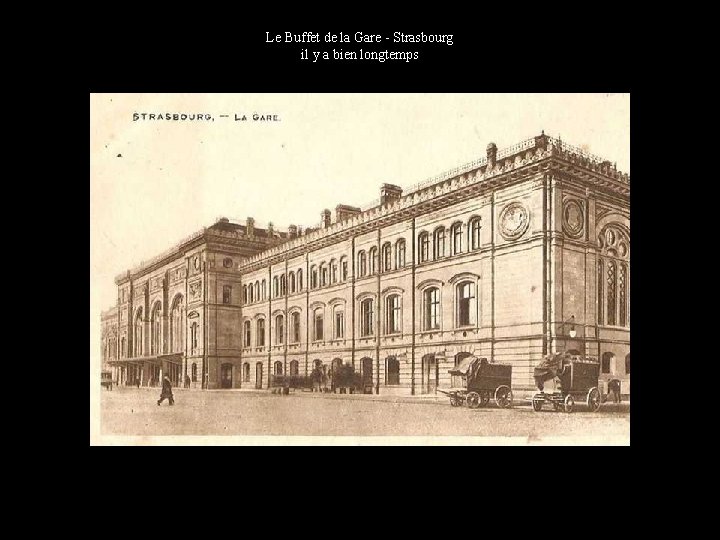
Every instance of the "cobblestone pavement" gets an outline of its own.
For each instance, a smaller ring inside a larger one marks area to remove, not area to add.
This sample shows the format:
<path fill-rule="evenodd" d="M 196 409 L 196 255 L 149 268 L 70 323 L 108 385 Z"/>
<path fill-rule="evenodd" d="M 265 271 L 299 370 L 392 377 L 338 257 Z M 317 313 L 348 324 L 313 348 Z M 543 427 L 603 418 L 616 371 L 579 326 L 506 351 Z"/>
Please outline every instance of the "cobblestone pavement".
<path fill-rule="evenodd" d="M 534 412 L 526 402 L 516 401 L 512 409 L 498 409 L 494 405 L 472 410 L 465 407 L 452 408 L 447 400 L 394 398 L 390 396 L 362 396 L 326 395 L 299 392 L 284 396 L 261 392 L 175 390 L 175 406 L 169 406 L 167 401 L 158 407 L 159 389 L 116 388 L 112 391 L 101 391 L 101 435 L 160 436 L 164 435 L 369 436 L 450 436 L 518 437 L 517 442 L 544 443 L 581 442 L 591 444 L 630 444 L 630 417 L 628 405 L 604 404 L 598 412 L 592 413 L 579 404 L 573 413 L 554 412 L 549 406 L 541 412 Z"/>

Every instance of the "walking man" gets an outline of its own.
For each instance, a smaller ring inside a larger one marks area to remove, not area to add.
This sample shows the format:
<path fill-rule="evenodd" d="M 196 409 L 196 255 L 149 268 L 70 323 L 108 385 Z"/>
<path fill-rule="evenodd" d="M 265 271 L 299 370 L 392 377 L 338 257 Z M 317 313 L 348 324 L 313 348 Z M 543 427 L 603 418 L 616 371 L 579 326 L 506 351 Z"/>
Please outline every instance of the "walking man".
<path fill-rule="evenodd" d="M 157 403 L 159 407 L 163 400 L 167 398 L 169 401 L 169 405 L 174 405 L 174 397 L 172 391 L 172 387 L 171 382 L 168 376 L 164 376 L 162 383 L 162 389 L 161 393 L 160 398 Z"/>

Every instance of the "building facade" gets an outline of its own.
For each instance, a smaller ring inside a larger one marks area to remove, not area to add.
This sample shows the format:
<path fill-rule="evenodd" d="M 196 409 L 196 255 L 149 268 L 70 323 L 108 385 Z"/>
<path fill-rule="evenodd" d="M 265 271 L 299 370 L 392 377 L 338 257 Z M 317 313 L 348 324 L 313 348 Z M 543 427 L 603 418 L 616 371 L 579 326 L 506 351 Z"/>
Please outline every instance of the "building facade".
<path fill-rule="evenodd" d="M 429 394 L 452 383 L 448 370 L 469 354 L 513 365 L 513 390 L 533 390 L 532 368 L 548 353 L 566 350 L 601 360 L 602 379 L 620 378 L 624 393 L 630 393 L 630 250 L 629 177 L 609 162 L 543 134 L 499 152 L 491 142 L 483 158 L 418 185 L 405 195 L 399 186 L 383 184 L 380 199 L 366 210 L 338 204 L 334 216 L 325 209 L 320 227 L 302 232 L 292 225 L 286 232 L 255 228 L 250 217 L 244 226 L 222 219 L 159 257 L 118 277 L 117 360 L 110 361 L 121 385 L 136 379 L 153 382 L 161 372 L 169 373 L 177 385 L 189 377 L 193 387 L 267 389 L 271 374 L 309 374 L 316 365 L 329 372 L 338 364 L 352 364 L 375 393 Z"/>

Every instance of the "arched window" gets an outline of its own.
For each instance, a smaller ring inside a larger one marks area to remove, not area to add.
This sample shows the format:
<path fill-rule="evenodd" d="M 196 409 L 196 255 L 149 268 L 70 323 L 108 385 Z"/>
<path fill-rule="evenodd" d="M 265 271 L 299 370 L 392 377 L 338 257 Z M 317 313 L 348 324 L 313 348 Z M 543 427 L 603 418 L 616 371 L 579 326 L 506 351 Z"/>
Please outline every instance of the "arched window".
<path fill-rule="evenodd" d="M 282 375 L 283 373 L 283 364 L 281 361 L 278 361 L 274 362 L 274 374 L 277 375 Z"/>
<path fill-rule="evenodd" d="M 320 286 L 323 287 L 328 285 L 328 269 L 326 264 L 321 262 L 320 267 Z"/>
<path fill-rule="evenodd" d="M 602 355 L 601 360 L 601 371 L 603 374 L 607 374 L 611 373 L 611 361 L 614 356 L 611 352 L 607 352 Z"/>
<path fill-rule="evenodd" d="M 257 289 L 257 281 L 256 284 L 256 296 L 258 301 L 262 299 L 262 300 L 266 300 L 267 298 L 267 284 L 265 279 L 263 279 L 262 282 L 262 287 L 261 296 L 260 293 Z"/>
<path fill-rule="evenodd" d="M 193 322 L 190 329 L 191 331 L 191 354 L 196 354 L 198 346 L 198 322 Z"/>
<path fill-rule="evenodd" d="M 287 292 L 286 280 L 286 276 L 284 274 L 280 276 L 280 294 L 281 296 L 285 296 Z"/>
<path fill-rule="evenodd" d="M 243 365 L 242 377 L 242 381 L 245 382 L 250 382 L 250 365 L 247 361 Z"/>
<path fill-rule="evenodd" d="M 279 287 L 279 280 L 277 276 L 276 275 L 273 279 L 273 296 L 275 297 L 279 296 L 280 292 Z"/>
<path fill-rule="evenodd" d="M 302 269 L 299 269 L 297 273 L 298 291 L 302 291 L 303 289 L 303 273 Z"/>
<path fill-rule="evenodd" d="M 191 378 L 192 382 L 197 382 L 197 363 L 192 363 L 191 368 Z"/>
<path fill-rule="evenodd" d="M 343 283 L 347 280 L 348 276 L 348 264 L 347 257 L 342 256 L 340 260 L 340 279 Z"/>
<path fill-rule="evenodd" d="M 291 333 L 293 343 L 298 343 L 301 341 L 300 334 L 300 312 L 295 312 L 291 314 L 292 331 L 292 335 Z"/>
<path fill-rule="evenodd" d="M 376 247 L 370 248 L 368 257 L 369 273 L 370 275 L 374 275 L 378 270 L 378 253 Z"/>
<path fill-rule="evenodd" d="M 445 230 L 442 226 L 434 231 L 433 240 L 433 259 L 436 260 L 445 256 Z"/>
<path fill-rule="evenodd" d="M 396 294 L 393 294 L 386 297 L 386 334 L 393 334 L 401 332 L 401 302 L 400 295 Z"/>
<path fill-rule="evenodd" d="M 607 262 L 607 278 L 606 282 L 607 290 L 606 297 L 607 305 L 606 309 L 607 315 L 607 324 L 612 326 L 616 324 L 616 318 L 615 314 L 616 310 L 616 289 L 617 285 L 616 280 L 616 266 L 614 261 L 611 260 Z"/>
<path fill-rule="evenodd" d="M 618 287 L 619 320 L 619 326 L 627 326 L 627 266 L 624 264 L 619 264 Z"/>
<path fill-rule="evenodd" d="M 367 271 L 366 260 L 366 255 L 364 251 L 360 251 L 358 254 L 358 275 L 359 277 L 363 277 L 365 276 Z"/>
<path fill-rule="evenodd" d="M 254 288 L 252 284 L 248 287 L 248 301 L 249 303 L 253 303 L 255 301 Z"/>
<path fill-rule="evenodd" d="M 151 355 L 157 355 L 162 353 L 161 346 L 161 305 L 158 301 L 153 308 L 151 316 Z"/>
<path fill-rule="evenodd" d="M 248 303 L 248 290 L 247 285 L 244 285 L 243 288 L 243 303 L 246 304 Z"/>
<path fill-rule="evenodd" d="M 315 290 L 318 286 L 318 272 L 317 267 L 313 265 L 310 269 L 310 287 Z"/>
<path fill-rule="evenodd" d="M 316 308 L 313 313 L 314 329 L 314 333 L 313 337 L 314 341 L 320 341 L 324 340 L 324 316 L 322 308 Z"/>
<path fill-rule="evenodd" d="M 386 385 L 400 385 L 400 364 L 395 356 L 389 356 L 386 360 Z"/>
<path fill-rule="evenodd" d="M 457 255 L 463 253 L 462 240 L 463 235 L 462 232 L 462 223 L 459 222 L 452 225 L 451 230 L 452 245 L 453 249 L 452 248 L 453 255 Z"/>
<path fill-rule="evenodd" d="M 598 263 L 597 288 L 597 308 L 598 312 L 597 314 L 598 324 L 603 326 L 604 322 L 604 295 L 603 290 L 604 278 L 603 261 L 599 259 Z"/>
<path fill-rule="evenodd" d="M 250 347 L 251 345 L 251 322 L 248 320 L 243 322 L 243 336 L 244 341 L 243 343 L 244 347 Z"/>
<path fill-rule="evenodd" d="M 481 220 L 478 216 L 470 220 L 468 233 L 469 235 L 469 242 L 468 242 L 470 249 L 475 250 L 480 248 L 480 244 L 481 240 L 480 236 L 481 230 Z"/>
<path fill-rule="evenodd" d="M 134 356 L 138 357 L 143 355 L 143 326 L 144 324 L 142 312 L 142 308 L 136 313 L 134 340 Z"/>
<path fill-rule="evenodd" d="M 373 335 L 373 299 L 368 298 L 362 301 L 360 307 L 361 314 L 360 321 L 361 322 L 360 333 L 362 337 Z"/>
<path fill-rule="evenodd" d="M 296 289 L 296 277 L 294 272 L 290 272 L 289 277 L 289 284 L 290 292 L 291 294 L 295 293 Z"/>
<path fill-rule="evenodd" d="M 265 346 L 265 319 L 258 319 L 256 323 L 256 346 L 261 347 Z"/>
<path fill-rule="evenodd" d="M 630 353 L 628 353 L 625 358 L 625 373 L 629 375 L 630 373 Z"/>
<path fill-rule="evenodd" d="M 470 281 L 460 282 L 456 287 L 457 317 L 457 326 L 474 326 L 477 320 L 476 316 L 477 308 L 475 290 L 475 283 Z"/>
<path fill-rule="evenodd" d="M 383 244 L 382 251 L 382 259 L 383 271 L 387 272 L 388 271 L 392 270 L 392 248 L 390 242 Z"/>
<path fill-rule="evenodd" d="M 182 296 L 177 296 L 172 305 L 170 320 L 170 352 L 183 352 L 185 347 L 184 340 L 184 328 L 185 328 L 183 312 L 184 311 L 183 298 Z"/>
<path fill-rule="evenodd" d="M 397 269 L 401 269 L 405 266 L 406 252 L 405 239 L 400 239 L 396 242 L 395 249 L 395 265 Z"/>
<path fill-rule="evenodd" d="M 284 336 L 284 319 L 283 315 L 277 315 L 275 319 L 275 341 L 277 345 L 283 344 Z"/>
<path fill-rule="evenodd" d="M 430 287 L 423 292 L 424 312 L 424 330 L 434 330 L 440 328 L 440 290 L 436 287 Z"/>
<path fill-rule="evenodd" d="M 261 362 L 257 362 L 256 364 L 255 387 L 256 389 L 260 389 L 262 388 L 263 376 L 263 363 Z"/>
<path fill-rule="evenodd" d="M 427 232 L 422 232 L 418 238 L 418 246 L 419 262 L 425 262 L 429 260 L 429 236 Z"/>
<path fill-rule="evenodd" d="M 126 339 L 127 338 L 123 337 L 121 339 L 121 357 L 124 358 L 126 357 Z"/>
<path fill-rule="evenodd" d="M 334 259 L 332 259 L 329 264 L 330 274 L 330 283 L 333 284 L 337 283 L 338 279 L 338 270 L 337 261 Z"/>
<path fill-rule="evenodd" d="M 290 362 L 289 371 L 291 376 L 295 376 L 299 375 L 299 363 L 297 360 L 293 360 Z"/>
<path fill-rule="evenodd" d="M 597 261 L 597 291 L 598 321 L 599 325 L 621 326 L 625 327 L 629 326 L 629 300 L 628 296 L 629 276 L 629 232 L 620 224 L 611 224 L 602 229 L 598 237 L 598 245 L 601 257 Z"/>

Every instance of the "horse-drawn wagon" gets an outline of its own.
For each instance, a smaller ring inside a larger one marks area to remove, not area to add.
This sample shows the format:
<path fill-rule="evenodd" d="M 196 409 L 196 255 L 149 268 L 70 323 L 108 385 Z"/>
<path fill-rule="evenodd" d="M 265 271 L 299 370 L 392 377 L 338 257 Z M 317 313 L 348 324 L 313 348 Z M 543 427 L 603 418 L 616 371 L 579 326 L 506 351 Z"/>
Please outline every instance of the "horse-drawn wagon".
<path fill-rule="evenodd" d="M 508 365 L 489 363 L 487 359 L 470 356 L 461 360 L 459 365 L 449 371 L 450 374 L 462 381 L 462 387 L 454 388 L 447 390 L 437 390 L 449 396 L 451 405 L 455 407 L 462 406 L 465 401 L 469 408 L 477 408 L 488 404 L 492 397 L 499 408 L 511 408 L 513 396 L 511 389 L 512 366 Z"/>
<path fill-rule="evenodd" d="M 598 386 L 600 364 L 597 360 L 580 356 L 576 356 L 564 353 L 547 356 L 534 370 L 534 378 L 539 391 L 530 398 L 534 411 L 540 411 L 546 401 L 552 404 L 554 411 L 562 409 L 569 414 L 574 410 L 576 400 L 583 402 L 587 405 L 590 411 L 597 411 L 601 404 L 601 396 Z"/>

